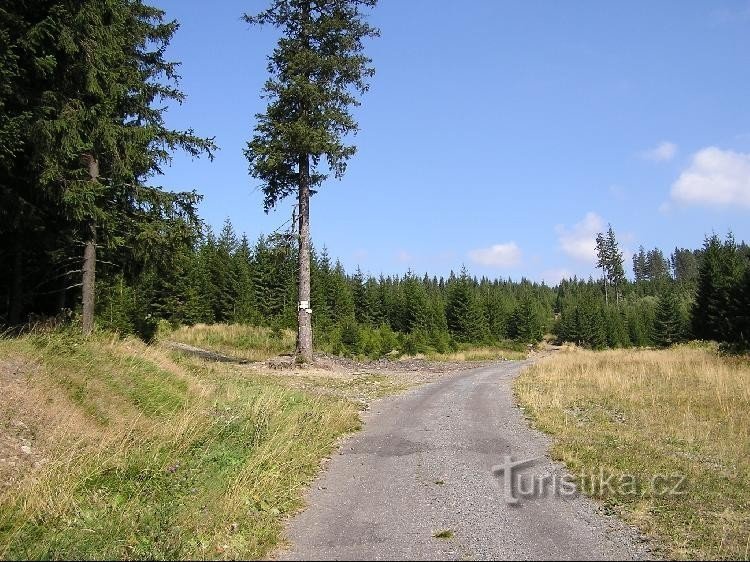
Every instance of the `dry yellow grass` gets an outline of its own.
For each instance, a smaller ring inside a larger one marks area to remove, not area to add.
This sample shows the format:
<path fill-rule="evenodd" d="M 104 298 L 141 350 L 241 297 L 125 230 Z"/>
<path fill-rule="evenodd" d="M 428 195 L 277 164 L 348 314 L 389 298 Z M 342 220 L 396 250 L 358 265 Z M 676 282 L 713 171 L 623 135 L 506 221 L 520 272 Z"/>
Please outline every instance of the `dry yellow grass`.
<path fill-rule="evenodd" d="M 750 544 L 750 361 L 746 358 L 720 357 L 713 349 L 682 346 L 668 350 L 562 351 L 526 370 L 516 382 L 516 394 L 538 428 L 555 436 L 554 456 L 568 465 L 574 475 L 583 474 L 579 481 L 583 488 L 603 500 L 605 505 L 659 540 L 667 555 L 677 558 L 748 559 Z M 595 479 L 601 468 L 605 475 L 633 475 L 639 484 L 637 493 L 597 489 Z M 652 483 L 655 475 L 678 475 L 686 476 L 680 494 L 665 494 L 663 486 Z"/>
<path fill-rule="evenodd" d="M 455 361 L 459 362 L 466 361 L 484 361 L 507 360 L 519 360 L 526 359 L 527 354 L 519 351 L 501 349 L 490 347 L 477 347 L 464 350 L 440 354 L 437 353 L 425 355 L 426 359 L 441 361 Z"/>
<path fill-rule="evenodd" d="M 238 324 L 197 324 L 192 326 L 182 326 L 172 331 L 160 333 L 159 339 L 182 343 L 203 349 L 250 361 L 263 361 L 280 354 L 295 352 L 296 334 L 291 330 L 274 330 L 270 328 Z M 501 344 L 494 346 L 464 346 L 456 352 L 418 354 L 406 358 L 424 358 L 436 361 L 473 361 L 518 360 L 527 358 L 527 352 L 523 350 L 524 345 L 506 341 L 506 347 Z"/>
<path fill-rule="evenodd" d="M 192 326 L 182 326 L 162 337 L 166 339 L 221 353 L 249 361 L 263 361 L 279 354 L 293 352 L 295 347 L 295 333 L 289 329 L 276 331 L 270 328 L 238 324 L 197 324 Z"/>

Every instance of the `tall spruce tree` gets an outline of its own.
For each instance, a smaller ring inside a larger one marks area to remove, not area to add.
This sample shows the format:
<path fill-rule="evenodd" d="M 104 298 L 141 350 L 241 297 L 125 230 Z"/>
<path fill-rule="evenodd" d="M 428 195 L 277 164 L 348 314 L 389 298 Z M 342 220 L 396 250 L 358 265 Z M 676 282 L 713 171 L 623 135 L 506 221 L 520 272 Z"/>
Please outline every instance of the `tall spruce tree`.
<path fill-rule="evenodd" d="M 618 303 L 621 297 L 621 292 L 625 279 L 625 275 L 623 265 L 623 255 L 617 242 L 613 228 L 609 224 L 606 239 L 607 263 L 608 274 L 615 293 L 615 298 Z"/>
<path fill-rule="evenodd" d="M 670 265 L 674 279 L 679 282 L 693 282 L 698 278 L 700 250 L 691 250 L 683 248 L 676 248 L 670 257 Z"/>
<path fill-rule="evenodd" d="M 646 268 L 645 270 L 647 279 L 658 284 L 662 284 L 669 279 L 669 263 L 660 249 L 654 248 L 647 253 L 646 260 Z"/>
<path fill-rule="evenodd" d="M 733 293 L 740 282 L 744 271 L 743 261 L 731 232 L 723 243 L 716 234 L 706 238 L 704 244 L 696 294 L 692 312 L 692 327 L 694 336 L 701 339 L 731 342 L 733 338 L 733 320 L 731 316 Z"/>
<path fill-rule="evenodd" d="M 605 295 L 605 304 L 609 304 L 609 263 L 610 265 L 609 256 L 610 258 L 606 239 L 602 233 L 598 233 L 596 237 L 595 243 L 597 260 L 596 267 L 602 270 L 602 279 Z"/>
<path fill-rule="evenodd" d="M 638 283 L 646 280 L 646 272 L 647 262 L 646 253 L 644 247 L 641 245 L 639 248 L 638 252 L 633 255 L 633 267 L 634 279 L 636 283 Z"/>
<path fill-rule="evenodd" d="M 244 15 L 245 22 L 260 25 L 269 24 L 282 30 L 282 36 L 269 59 L 268 70 L 271 76 L 263 88 L 269 104 L 265 112 L 256 116 L 258 121 L 254 134 L 245 151 L 252 176 L 263 182 L 266 212 L 287 196 L 296 192 L 299 235 L 298 316 L 297 354 L 306 361 L 312 360 L 313 349 L 310 298 L 310 245 L 309 200 L 331 171 L 336 178 L 341 178 L 356 148 L 343 142 L 346 136 L 357 132 L 358 126 L 351 113 L 351 108 L 360 104 L 357 94 L 364 94 L 368 88 L 368 79 L 374 75 L 370 59 L 364 55 L 364 40 L 378 35 L 378 31 L 365 21 L 362 8 L 374 8 L 377 0 L 272 0 L 270 8 L 256 15 Z"/>
<path fill-rule="evenodd" d="M 614 231 L 611 225 L 608 225 L 608 229 L 606 234 L 598 233 L 596 237 L 596 252 L 597 260 L 596 264 L 598 268 L 602 269 L 605 294 L 605 304 L 609 304 L 609 287 L 613 288 L 616 302 L 619 302 L 621 294 L 621 289 L 625 279 L 623 264 L 623 256 L 616 239 Z"/>
<path fill-rule="evenodd" d="M 5 266 L 7 282 L 0 273 L 0 298 L 7 302 L 7 315 L 0 313 L 10 325 L 19 323 L 28 299 L 26 282 L 29 257 L 34 255 L 38 264 L 47 240 L 39 235 L 45 226 L 57 231 L 57 238 L 66 238 L 56 221 L 51 220 L 50 213 L 53 208 L 45 199 L 34 178 L 34 172 L 28 156 L 29 125 L 42 106 L 41 95 L 51 70 L 49 37 L 34 31 L 48 9 L 50 3 L 10 1 L 0 6 L 0 259 Z M 49 263 L 42 263 L 43 269 L 49 269 Z M 8 288 L 2 291 L 2 284 Z"/>
<path fill-rule="evenodd" d="M 193 214 L 196 197 L 189 194 L 173 195 L 143 184 L 144 179 L 160 172 L 172 149 L 181 148 L 195 156 L 205 152 L 211 156 L 215 146 L 212 140 L 197 137 L 193 132 L 167 129 L 164 122 L 164 108 L 154 105 L 169 100 L 182 101 L 183 95 L 177 88 L 176 63 L 165 60 L 164 51 L 178 27 L 178 23 L 164 21 L 164 12 L 146 5 L 139 0 L 59 0 L 38 2 L 34 15 L 37 19 L 29 28 L 28 35 L 55 38 L 40 46 L 47 69 L 41 82 L 41 102 L 29 124 L 28 155 L 46 195 L 70 224 L 84 247 L 82 276 L 83 331 L 90 334 L 94 322 L 97 249 L 101 244 L 116 246 L 137 238 L 132 231 L 123 236 L 123 229 L 137 230 L 154 215 L 153 210 Z M 12 2 L 23 11 L 25 2 Z"/>

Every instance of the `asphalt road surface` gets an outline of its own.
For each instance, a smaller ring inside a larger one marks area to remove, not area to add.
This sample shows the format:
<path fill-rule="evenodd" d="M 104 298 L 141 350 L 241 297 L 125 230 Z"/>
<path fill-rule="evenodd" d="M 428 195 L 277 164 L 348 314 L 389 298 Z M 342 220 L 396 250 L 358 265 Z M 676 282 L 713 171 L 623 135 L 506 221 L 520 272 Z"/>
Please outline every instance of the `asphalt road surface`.
<path fill-rule="evenodd" d="M 567 473 L 549 458 L 550 439 L 529 427 L 513 400 L 511 383 L 526 362 L 505 362 L 497 365 L 454 374 L 400 396 L 379 401 L 364 415 L 365 429 L 345 442 L 307 494 L 307 509 L 291 520 L 286 532 L 292 548 L 277 555 L 283 559 L 543 559 L 566 560 L 647 558 L 651 556 L 637 534 L 615 518 L 601 514 L 594 502 L 572 493 L 564 478 Z M 528 466 L 502 470 L 509 456 L 511 461 L 537 459 Z M 514 476 L 506 481 L 508 471 Z"/>

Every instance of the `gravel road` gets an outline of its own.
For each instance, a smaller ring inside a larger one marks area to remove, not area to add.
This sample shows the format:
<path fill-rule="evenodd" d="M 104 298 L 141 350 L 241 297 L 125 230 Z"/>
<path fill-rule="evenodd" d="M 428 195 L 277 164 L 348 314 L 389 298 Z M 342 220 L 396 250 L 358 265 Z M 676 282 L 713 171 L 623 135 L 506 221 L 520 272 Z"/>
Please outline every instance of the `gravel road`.
<path fill-rule="evenodd" d="M 292 549 L 277 554 L 280 559 L 576 559 L 637 559 L 651 556 L 635 533 L 615 518 L 601 515 L 593 502 L 581 497 L 562 497 L 551 492 L 539 497 L 519 497 L 534 479 L 561 477 L 566 473 L 549 458 L 550 439 L 530 428 L 513 401 L 511 384 L 526 362 L 515 361 L 453 374 L 400 396 L 379 401 L 364 415 L 365 429 L 345 442 L 307 494 L 308 508 L 291 520 L 286 532 Z M 513 495 L 520 500 L 516 506 L 507 504 L 503 475 L 496 470 L 508 455 L 514 460 L 540 459 L 528 467 L 516 469 L 514 478 L 521 479 Z M 450 539 L 433 536 L 447 530 Z"/>

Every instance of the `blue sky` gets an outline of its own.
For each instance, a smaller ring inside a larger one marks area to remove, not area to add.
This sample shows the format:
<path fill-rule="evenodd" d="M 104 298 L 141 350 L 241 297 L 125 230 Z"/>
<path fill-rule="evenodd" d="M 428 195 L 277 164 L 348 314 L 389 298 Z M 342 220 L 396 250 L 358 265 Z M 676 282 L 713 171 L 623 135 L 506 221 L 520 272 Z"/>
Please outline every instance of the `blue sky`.
<path fill-rule="evenodd" d="M 358 150 L 343 181 L 329 180 L 311 202 L 312 240 L 351 270 L 358 266 L 374 274 L 413 271 L 441 275 L 465 265 L 476 275 L 557 281 L 561 275 L 588 275 L 592 270 L 593 236 L 611 222 L 627 254 L 640 245 L 665 248 L 700 246 L 706 233 L 733 230 L 737 238 L 750 240 L 750 1 L 517 1 L 382 0 L 369 19 L 383 34 L 367 46 L 378 73 L 356 114 L 362 130 L 355 140 Z M 169 49 L 169 57 L 182 62 L 182 83 L 188 101 L 168 112 L 168 124 L 176 128 L 193 127 L 201 134 L 214 137 L 221 148 L 213 162 L 178 155 L 158 183 L 173 189 L 196 189 L 205 196 L 200 213 L 217 230 L 227 217 L 252 239 L 275 229 L 289 218 L 290 203 L 265 216 L 258 183 L 249 176 L 242 151 L 254 128 L 254 115 L 264 109 L 260 94 L 266 75 L 266 58 L 275 44 L 275 31 L 252 28 L 240 20 L 241 13 L 261 11 L 265 0 L 153 0 L 182 24 Z"/>

